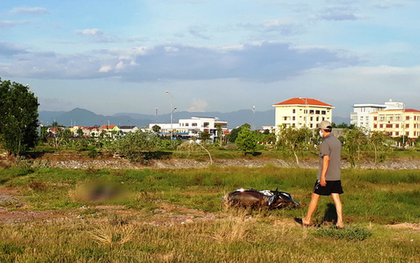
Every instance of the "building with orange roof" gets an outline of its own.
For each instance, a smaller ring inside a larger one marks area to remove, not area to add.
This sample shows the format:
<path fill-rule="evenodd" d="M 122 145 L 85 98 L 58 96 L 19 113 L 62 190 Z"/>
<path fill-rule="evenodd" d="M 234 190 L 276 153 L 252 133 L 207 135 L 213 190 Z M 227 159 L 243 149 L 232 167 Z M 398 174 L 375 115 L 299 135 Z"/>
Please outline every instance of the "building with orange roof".
<path fill-rule="evenodd" d="M 379 131 L 384 132 L 388 135 L 392 137 L 399 137 L 404 135 L 413 140 L 420 136 L 420 111 L 413 109 L 392 109 L 390 110 L 380 110 L 376 112 L 370 113 L 370 131 Z"/>
<path fill-rule="evenodd" d="M 319 122 L 324 121 L 328 121 L 332 122 L 332 110 L 334 106 L 320 101 L 316 99 L 307 98 L 303 98 L 294 98 L 272 105 L 275 109 L 275 127 L 283 126 L 284 125 L 287 127 L 294 127 L 298 128 L 307 127 L 311 129 L 316 129 Z"/>

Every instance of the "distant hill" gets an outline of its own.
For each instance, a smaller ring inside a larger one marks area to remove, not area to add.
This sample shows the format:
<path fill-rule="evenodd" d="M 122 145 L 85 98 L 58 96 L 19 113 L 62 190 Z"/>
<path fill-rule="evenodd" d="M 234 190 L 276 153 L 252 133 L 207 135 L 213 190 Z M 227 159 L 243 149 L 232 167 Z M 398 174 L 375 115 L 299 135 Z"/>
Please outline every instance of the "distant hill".
<path fill-rule="evenodd" d="M 91 111 L 84 109 L 76 108 L 68 112 L 60 111 L 39 111 L 39 120 L 42 121 L 43 125 L 51 125 L 55 120 L 59 125 L 69 126 L 73 125 L 84 126 L 100 126 L 108 124 L 115 125 L 134 125 L 140 127 L 144 127 L 157 121 L 159 123 L 170 123 L 170 114 L 165 114 L 156 116 L 152 115 L 132 113 L 118 113 L 111 116 L 99 115 Z M 235 128 L 245 123 L 247 123 L 258 129 L 264 126 L 274 125 L 274 108 L 273 110 L 261 111 L 256 111 L 254 116 L 253 110 L 240 110 L 228 113 L 214 112 L 188 112 L 184 111 L 180 112 L 175 111 L 173 114 L 173 121 L 177 123 L 179 119 L 187 119 L 193 117 L 217 117 L 221 120 L 228 122 L 228 128 Z M 345 123 L 349 124 L 349 118 L 333 117 L 333 121 L 337 124 Z"/>
<path fill-rule="evenodd" d="M 56 111 L 58 112 L 50 111 L 39 111 L 39 120 L 42 121 L 43 125 L 51 125 L 55 120 L 59 125 L 70 126 L 76 126 L 74 125 L 83 126 L 100 126 L 108 124 L 115 125 L 132 125 L 141 127 L 146 126 L 153 120 L 149 119 L 136 119 L 126 115 L 114 116 L 107 116 L 95 114 L 94 112 L 78 108 L 76 108 L 68 112 Z"/>

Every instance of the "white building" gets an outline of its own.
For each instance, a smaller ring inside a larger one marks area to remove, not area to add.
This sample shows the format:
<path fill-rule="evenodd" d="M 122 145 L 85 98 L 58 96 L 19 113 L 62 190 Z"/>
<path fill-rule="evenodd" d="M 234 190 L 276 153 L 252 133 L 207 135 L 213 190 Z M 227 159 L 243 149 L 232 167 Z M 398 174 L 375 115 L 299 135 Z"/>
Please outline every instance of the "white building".
<path fill-rule="evenodd" d="M 360 128 L 366 129 L 364 130 L 369 131 L 371 126 L 370 119 L 370 113 L 386 110 L 397 110 L 404 109 L 404 104 L 400 102 L 394 102 L 390 99 L 389 101 L 384 103 L 385 104 L 372 104 L 368 103 L 364 104 L 354 104 L 353 109 L 354 107 L 354 111 L 350 114 L 350 124 Z"/>
<path fill-rule="evenodd" d="M 298 128 L 307 127 L 311 129 L 317 129 L 317 124 L 323 121 L 328 121 L 332 122 L 332 110 L 334 106 L 328 104 L 315 99 L 305 98 L 293 98 L 273 105 L 275 108 L 275 127 L 278 127 L 284 125 L 287 127 L 291 126 Z"/>
<path fill-rule="evenodd" d="M 227 122 L 225 121 L 221 121 L 216 117 L 192 117 L 189 119 L 179 119 L 179 121 L 175 123 L 153 123 L 149 124 L 149 130 L 153 130 L 152 129 L 155 125 L 159 126 L 162 134 L 169 134 L 173 131 L 174 136 L 195 137 L 199 137 L 199 134 L 203 132 L 211 134 L 212 139 L 217 136 L 217 131 L 218 127 L 222 127 L 222 131 L 226 130 Z"/>

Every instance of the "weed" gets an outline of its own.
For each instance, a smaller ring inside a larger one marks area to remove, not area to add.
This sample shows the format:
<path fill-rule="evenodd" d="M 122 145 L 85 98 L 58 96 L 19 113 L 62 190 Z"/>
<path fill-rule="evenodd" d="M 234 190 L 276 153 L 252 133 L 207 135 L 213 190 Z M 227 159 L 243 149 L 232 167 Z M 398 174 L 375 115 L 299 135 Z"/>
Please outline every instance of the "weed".
<path fill-rule="evenodd" d="M 319 237 L 329 237 L 337 239 L 341 239 L 352 240 L 362 241 L 371 236 L 372 234 L 369 230 L 359 227 L 349 227 L 341 228 L 341 229 L 334 226 L 335 227 L 323 228 L 312 231 L 312 235 Z"/>

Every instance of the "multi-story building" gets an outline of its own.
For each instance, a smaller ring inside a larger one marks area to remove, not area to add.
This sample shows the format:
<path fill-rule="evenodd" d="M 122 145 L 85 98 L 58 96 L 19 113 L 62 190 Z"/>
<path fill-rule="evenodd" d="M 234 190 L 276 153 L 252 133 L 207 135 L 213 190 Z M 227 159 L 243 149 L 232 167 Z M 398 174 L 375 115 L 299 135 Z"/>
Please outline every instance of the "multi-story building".
<path fill-rule="evenodd" d="M 192 117 L 189 119 L 181 119 L 176 123 L 153 123 L 149 124 L 149 129 L 152 130 L 155 125 L 159 126 L 161 133 L 168 134 L 172 131 L 174 135 L 188 137 L 198 137 L 201 132 L 207 133 L 211 134 L 212 139 L 217 136 L 217 132 L 218 126 L 222 127 L 222 130 L 226 130 L 227 122 L 219 120 L 217 117 Z"/>
<path fill-rule="evenodd" d="M 362 128 L 367 132 L 368 132 L 370 125 L 370 113 L 375 112 L 382 110 L 400 109 L 404 109 L 404 104 L 400 102 L 394 102 L 391 100 L 388 101 L 383 104 L 373 104 L 369 103 L 363 104 L 354 104 L 353 109 L 354 107 L 354 111 L 350 114 L 350 124 L 360 128 Z"/>
<path fill-rule="evenodd" d="M 404 135 L 411 139 L 416 139 L 420 134 L 420 111 L 412 109 L 394 109 L 392 110 L 380 110 L 376 112 L 370 113 L 370 131 L 380 131 L 384 132 L 392 137 L 399 137 Z"/>
<path fill-rule="evenodd" d="M 324 121 L 328 121 L 332 122 L 332 110 L 334 106 L 320 101 L 316 99 L 304 98 L 294 98 L 278 103 L 274 104 L 273 107 L 275 107 L 275 126 L 278 127 L 284 125 L 287 127 L 291 126 L 292 127 L 301 128 L 306 126 L 311 129 L 316 129 L 319 122 Z"/>

